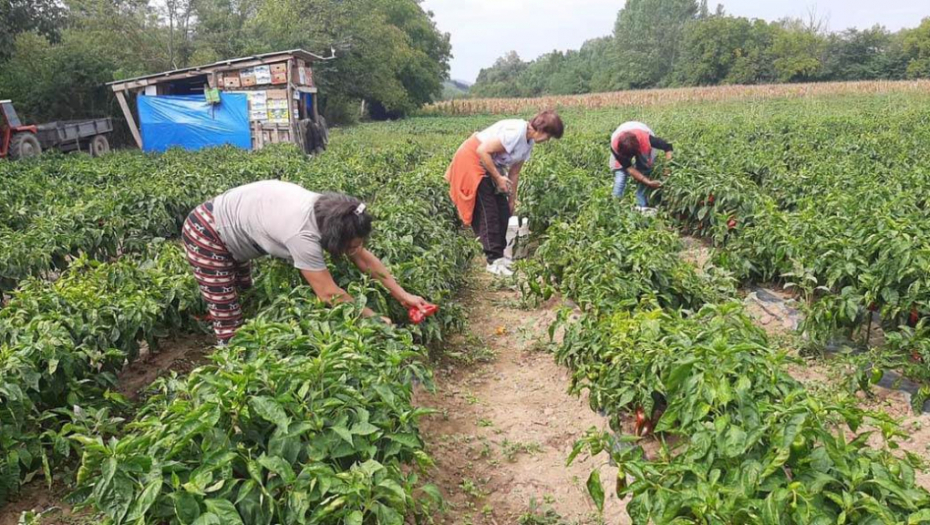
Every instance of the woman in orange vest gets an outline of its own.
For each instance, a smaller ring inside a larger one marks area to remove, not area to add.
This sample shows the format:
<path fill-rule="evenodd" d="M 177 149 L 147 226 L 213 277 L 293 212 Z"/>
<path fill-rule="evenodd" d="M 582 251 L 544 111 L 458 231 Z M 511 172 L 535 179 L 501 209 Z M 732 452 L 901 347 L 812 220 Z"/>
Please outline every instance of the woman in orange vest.
<path fill-rule="evenodd" d="M 510 261 L 504 258 L 508 221 L 515 208 L 519 175 L 535 144 L 545 142 L 551 138 L 560 139 L 564 132 L 564 125 L 560 117 L 553 111 L 544 111 L 529 121 L 518 119 L 500 121 L 480 132 L 474 134 L 458 149 L 445 175 L 450 184 L 450 196 L 464 224 L 470 225 L 482 244 L 487 261 L 487 271 L 499 276 L 509 276 L 513 274 L 510 268 Z"/>
<path fill-rule="evenodd" d="M 647 206 L 646 188 L 661 188 L 662 183 L 650 178 L 657 155 L 657 150 L 665 151 L 667 162 L 672 160 L 673 145 L 656 136 L 649 127 L 640 122 L 626 122 L 617 128 L 611 136 L 611 150 L 610 167 L 616 176 L 612 195 L 618 198 L 623 196 L 630 176 L 639 183 L 636 195 L 637 204 L 641 209 Z"/>

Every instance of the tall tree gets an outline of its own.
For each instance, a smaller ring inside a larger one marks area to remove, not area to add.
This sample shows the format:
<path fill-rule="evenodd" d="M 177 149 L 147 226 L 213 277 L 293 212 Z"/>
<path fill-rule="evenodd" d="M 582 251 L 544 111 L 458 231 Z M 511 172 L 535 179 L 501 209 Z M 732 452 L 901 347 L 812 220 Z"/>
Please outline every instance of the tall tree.
<path fill-rule="evenodd" d="M 686 25 L 697 16 L 699 8 L 695 0 L 628 0 L 625 7 L 619 12 L 614 31 L 614 37 L 618 52 L 618 63 L 613 66 L 624 70 L 623 81 L 625 88 L 639 88 L 663 85 L 668 81 L 670 72 L 675 68 L 678 59 L 681 42 Z"/>
<path fill-rule="evenodd" d="M 727 84 L 735 83 L 748 84 L 770 81 L 773 75 L 770 52 L 771 44 L 771 30 L 763 21 L 752 21 L 747 18 L 713 15 L 688 24 L 683 37 L 680 57 L 673 75 L 673 84 L 684 86 Z"/>
<path fill-rule="evenodd" d="M 779 82 L 796 82 L 817 80 L 821 78 L 825 64 L 827 47 L 827 40 L 819 24 L 810 24 L 797 19 L 785 19 L 775 25 L 776 29 L 772 51 L 774 58 L 773 64 Z"/>
<path fill-rule="evenodd" d="M 334 61 L 316 64 L 316 70 L 325 93 L 333 98 L 326 103 L 365 100 L 383 116 L 398 116 L 442 94 L 442 82 L 447 76 L 451 48 L 448 35 L 438 31 L 429 12 L 423 10 L 418 0 L 355 0 L 351 2 L 340 0 L 267 0 L 259 9 L 257 30 L 273 48 L 304 47 L 314 50 L 336 49 L 339 57 Z"/>
<path fill-rule="evenodd" d="M 900 79 L 904 77 L 907 64 L 906 58 L 901 47 L 901 39 L 881 26 L 875 26 L 869 29 L 861 30 L 853 28 L 830 36 L 828 42 L 827 61 L 825 65 L 825 76 L 832 80 L 844 80 Z"/>
<path fill-rule="evenodd" d="M 908 77 L 913 78 L 930 78 L 930 17 L 923 19 L 920 25 L 916 28 L 904 32 L 903 40 L 904 52 L 907 56 L 908 63 L 906 71 Z"/>
<path fill-rule="evenodd" d="M 262 0 L 196 0 L 193 5 L 197 23 L 193 54 L 190 60 L 196 64 L 210 63 L 227 58 L 239 57 L 266 50 L 261 35 L 256 29 L 255 19 L 262 5 Z"/>
<path fill-rule="evenodd" d="M 57 42 L 60 36 L 60 32 L 66 21 L 66 12 L 62 5 L 57 0 L 1 0 L 0 5 L 0 64 L 11 57 L 16 37 L 20 33 L 34 32 L 53 42 Z"/>
<path fill-rule="evenodd" d="M 521 90 L 518 85 L 520 75 L 526 70 L 527 65 L 515 51 L 510 51 L 502 57 L 498 58 L 492 66 L 481 70 L 478 75 L 477 80 L 471 91 L 474 96 L 481 97 L 514 97 L 521 96 Z"/>

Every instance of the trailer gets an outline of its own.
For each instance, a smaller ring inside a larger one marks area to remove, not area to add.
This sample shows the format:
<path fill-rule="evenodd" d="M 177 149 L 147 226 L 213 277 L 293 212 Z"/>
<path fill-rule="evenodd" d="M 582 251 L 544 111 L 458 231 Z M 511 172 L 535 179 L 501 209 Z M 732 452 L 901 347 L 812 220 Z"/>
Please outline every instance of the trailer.
<path fill-rule="evenodd" d="M 107 135 L 113 131 L 112 119 L 106 118 L 55 122 L 39 125 L 25 125 L 20 121 L 11 100 L 0 100 L 0 158 L 10 156 L 13 160 L 41 155 L 42 150 L 57 149 L 65 152 L 72 151 L 86 151 L 95 157 L 109 152 L 110 148 Z"/>
<path fill-rule="evenodd" d="M 37 137 L 43 149 L 49 149 L 56 148 L 65 152 L 80 150 L 88 152 L 93 156 L 99 156 L 110 152 L 110 145 L 107 135 L 113 131 L 112 119 L 108 118 L 51 122 L 37 126 Z"/>

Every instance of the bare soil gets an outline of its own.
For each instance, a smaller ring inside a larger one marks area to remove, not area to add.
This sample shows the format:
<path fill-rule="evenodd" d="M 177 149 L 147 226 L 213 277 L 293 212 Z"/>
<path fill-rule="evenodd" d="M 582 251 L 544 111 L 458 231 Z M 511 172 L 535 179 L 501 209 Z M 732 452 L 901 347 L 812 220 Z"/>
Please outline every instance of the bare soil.
<path fill-rule="evenodd" d="M 441 363 L 435 368 L 437 389 L 435 393 L 418 392 L 416 403 L 439 411 L 422 421 L 423 434 L 436 465 L 429 480 L 439 486 L 449 506 L 439 522 L 449 524 L 514 524 L 533 507 L 555 510 L 568 524 L 629 523 L 624 503 L 612 495 L 617 468 L 606 465 L 606 455 L 590 460 L 583 453 L 570 467 L 564 464 L 574 444 L 589 428 L 608 429 L 607 420 L 591 410 L 586 399 L 569 394 L 570 372 L 557 364 L 546 350 L 547 330 L 561 304 L 557 299 L 537 308 L 521 308 L 519 292 L 500 287 L 483 270 L 474 269 L 471 288 L 464 296 L 471 333 L 454 342 L 450 351 L 461 358 Z M 599 468 L 606 495 L 603 522 L 584 485 L 593 468 Z"/>
<path fill-rule="evenodd" d="M 159 341 L 158 348 L 153 353 L 143 342 L 143 347 L 138 358 L 127 366 L 120 374 L 118 380 L 118 392 L 130 399 L 137 399 L 154 380 L 171 372 L 185 374 L 200 365 L 207 361 L 206 356 L 209 350 L 215 341 L 212 335 L 197 334 L 195 335 L 178 335 Z"/>
<path fill-rule="evenodd" d="M 197 366 L 206 362 L 206 356 L 214 340 L 212 336 L 200 335 L 178 335 L 159 341 L 158 350 L 152 353 L 144 343 L 140 356 L 120 373 L 118 380 L 118 392 L 131 400 L 136 400 L 143 396 L 147 387 L 156 379 L 173 372 L 185 374 Z M 70 489 L 65 479 L 73 478 L 66 466 L 53 472 L 54 480 L 50 489 L 44 479 L 38 479 L 24 486 L 16 499 L 0 507 L 0 525 L 17 525 L 23 512 L 30 511 L 45 513 L 41 520 L 42 525 L 56 524 L 89 525 L 97 520 L 85 513 L 73 513 L 71 505 L 66 503 L 65 499 Z"/>
<path fill-rule="evenodd" d="M 54 481 L 50 490 L 44 480 L 36 480 L 24 486 L 21 491 L 19 498 L 7 504 L 0 508 L 0 525 L 17 525 L 23 512 L 32 511 L 38 513 L 43 513 L 40 523 L 44 525 L 52 524 L 61 525 L 89 525 L 94 521 L 92 517 L 85 514 L 73 513 L 71 505 L 64 502 L 69 490 L 66 484 L 60 480 Z"/>
<path fill-rule="evenodd" d="M 699 271 L 703 271 L 710 259 L 712 253 L 712 249 L 709 244 L 702 239 L 696 237 L 683 235 L 681 238 L 684 249 L 681 253 L 681 258 L 687 262 L 692 263 Z"/>

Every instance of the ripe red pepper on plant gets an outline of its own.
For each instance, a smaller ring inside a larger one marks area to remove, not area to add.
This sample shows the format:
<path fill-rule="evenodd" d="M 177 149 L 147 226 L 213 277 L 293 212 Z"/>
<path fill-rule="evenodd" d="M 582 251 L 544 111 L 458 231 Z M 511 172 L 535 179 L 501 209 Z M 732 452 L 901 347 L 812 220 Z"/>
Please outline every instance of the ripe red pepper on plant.
<path fill-rule="evenodd" d="M 644 436 L 649 432 L 650 428 L 650 421 L 646 417 L 643 409 L 641 406 L 636 408 L 635 415 L 634 435 L 640 436 Z"/>
<path fill-rule="evenodd" d="M 408 316 L 411 323 L 416 324 L 422 323 L 426 318 L 431 316 L 438 312 L 439 308 L 437 305 L 431 304 L 427 304 L 427 306 L 422 309 L 415 307 L 411 307 L 408 311 Z"/>

